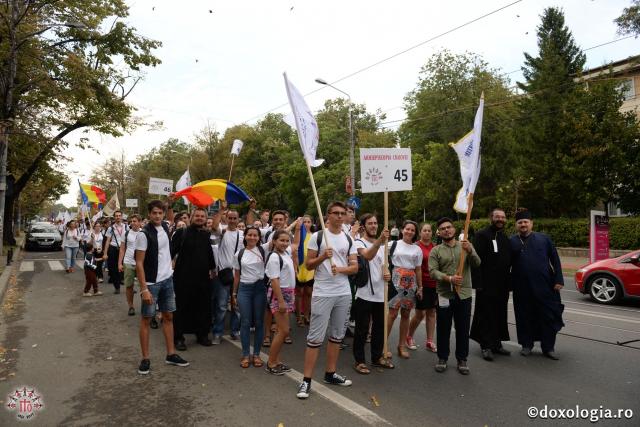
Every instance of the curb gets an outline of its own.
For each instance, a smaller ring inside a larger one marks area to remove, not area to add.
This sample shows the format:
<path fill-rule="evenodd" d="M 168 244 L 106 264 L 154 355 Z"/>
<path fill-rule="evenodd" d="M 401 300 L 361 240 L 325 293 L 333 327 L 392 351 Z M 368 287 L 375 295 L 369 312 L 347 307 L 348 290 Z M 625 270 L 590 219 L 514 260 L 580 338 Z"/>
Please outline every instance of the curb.
<path fill-rule="evenodd" d="M 21 241 L 20 243 L 16 245 L 15 251 L 13 256 L 13 260 L 11 265 L 7 266 L 0 276 L 0 304 L 2 304 L 4 300 L 4 297 L 10 277 L 14 272 L 20 255 L 22 243 Z"/>

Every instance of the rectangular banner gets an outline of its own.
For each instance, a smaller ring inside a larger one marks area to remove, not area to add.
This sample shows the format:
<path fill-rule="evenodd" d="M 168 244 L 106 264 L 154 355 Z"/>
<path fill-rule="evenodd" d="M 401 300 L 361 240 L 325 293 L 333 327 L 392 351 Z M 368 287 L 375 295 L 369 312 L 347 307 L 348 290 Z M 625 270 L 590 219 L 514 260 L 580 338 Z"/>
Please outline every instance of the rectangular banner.
<path fill-rule="evenodd" d="M 590 213 L 590 262 L 593 262 L 609 258 L 609 217 L 602 211 L 592 211 Z"/>
<path fill-rule="evenodd" d="M 160 195 L 169 195 L 173 190 L 173 180 L 150 177 L 149 180 L 149 194 Z"/>
<path fill-rule="evenodd" d="M 128 208 L 137 208 L 138 206 L 138 199 L 126 199 L 125 202 L 125 206 Z"/>
<path fill-rule="evenodd" d="M 361 183 L 362 193 L 402 191 L 408 191 L 412 190 L 412 173 L 411 152 L 410 148 L 361 148 L 360 153 Z"/>

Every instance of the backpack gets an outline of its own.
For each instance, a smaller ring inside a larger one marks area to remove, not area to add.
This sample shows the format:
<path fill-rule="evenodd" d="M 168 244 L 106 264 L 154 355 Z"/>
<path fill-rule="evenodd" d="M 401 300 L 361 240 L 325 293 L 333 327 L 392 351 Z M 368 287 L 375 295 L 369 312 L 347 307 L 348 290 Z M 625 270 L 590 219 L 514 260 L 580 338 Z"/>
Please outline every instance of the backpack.
<path fill-rule="evenodd" d="M 368 263 L 365 259 L 358 254 L 357 256 L 358 268 L 358 272 L 352 275 L 349 275 L 348 278 L 350 285 L 360 288 L 365 286 L 370 278 L 370 273 Z M 317 232 L 317 240 L 318 251 L 319 251 L 323 238 L 323 230 Z M 353 242 L 350 236 L 343 230 L 344 235 L 346 236 L 349 243 L 347 254 L 347 258 L 348 258 Z"/>
<path fill-rule="evenodd" d="M 398 241 L 397 240 L 393 241 L 393 242 L 388 255 L 388 264 L 389 272 L 392 273 L 394 267 L 392 262 L 392 258 L 397 246 Z M 388 285 L 388 300 L 390 300 L 398 294 L 398 292 L 393 284 L 393 281 L 391 280 Z"/>
<path fill-rule="evenodd" d="M 269 252 L 265 259 L 265 252 L 263 247 L 258 245 L 257 247 L 261 253 L 262 257 L 265 261 L 264 260 L 265 268 L 267 264 L 271 255 L 275 253 L 279 258 L 279 267 L 280 271 L 282 271 L 284 263 L 282 256 L 275 251 Z M 238 253 L 238 258 L 239 272 L 241 275 L 242 263 L 242 258 L 246 248 L 242 248 Z M 271 279 L 268 278 L 265 271 L 264 282 L 266 287 L 270 287 Z"/>
<path fill-rule="evenodd" d="M 371 294 L 375 295 L 371 278 L 371 275 L 369 261 L 364 258 L 365 257 L 358 253 L 357 257 L 358 265 L 358 271 L 355 275 L 349 276 L 350 283 L 358 288 L 366 286 L 368 282 L 370 285 Z M 367 248 L 366 243 L 360 239 L 355 240 L 359 241 Z"/>

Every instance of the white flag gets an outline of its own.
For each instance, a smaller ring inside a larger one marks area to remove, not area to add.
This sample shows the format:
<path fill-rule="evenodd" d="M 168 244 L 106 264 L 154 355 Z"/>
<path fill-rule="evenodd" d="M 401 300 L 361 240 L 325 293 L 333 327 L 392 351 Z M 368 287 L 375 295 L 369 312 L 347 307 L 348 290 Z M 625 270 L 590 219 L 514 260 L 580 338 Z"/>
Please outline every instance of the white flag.
<path fill-rule="evenodd" d="M 239 139 L 235 139 L 232 147 L 231 154 L 234 155 L 238 156 L 239 155 L 241 150 L 243 147 L 243 141 Z"/>
<path fill-rule="evenodd" d="M 291 106 L 296 125 L 299 140 L 303 154 L 308 164 L 314 167 L 320 166 L 324 161 L 324 159 L 315 159 L 319 138 L 319 131 L 317 123 L 311 111 L 307 105 L 303 97 L 296 88 L 287 78 L 286 73 L 283 73 L 289 101 Z"/>
<path fill-rule="evenodd" d="M 179 179 L 176 183 L 176 192 L 180 191 L 192 185 L 191 180 L 189 169 L 188 168 L 185 172 Z M 182 198 L 185 205 L 188 205 L 189 203 L 187 198 L 183 196 Z M 235 140 L 238 141 L 240 140 Z"/>
<path fill-rule="evenodd" d="M 91 219 L 91 222 L 94 223 L 103 216 L 103 211 L 101 210 L 95 214 Z"/>
<path fill-rule="evenodd" d="M 468 208 L 468 195 L 474 192 L 479 177 L 481 166 L 480 146 L 483 116 L 484 98 L 484 94 L 482 94 L 477 112 L 475 117 L 473 130 L 466 135 L 456 143 L 449 144 L 456 152 L 458 156 L 460 165 L 460 171 L 463 184 L 462 188 L 458 191 L 454 205 L 454 209 L 461 213 L 467 213 Z"/>
<path fill-rule="evenodd" d="M 115 211 L 120 209 L 120 206 L 117 194 L 117 189 L 116 192 L 103 208 L 103 212 L 108 216 L 112 216 Z"/>

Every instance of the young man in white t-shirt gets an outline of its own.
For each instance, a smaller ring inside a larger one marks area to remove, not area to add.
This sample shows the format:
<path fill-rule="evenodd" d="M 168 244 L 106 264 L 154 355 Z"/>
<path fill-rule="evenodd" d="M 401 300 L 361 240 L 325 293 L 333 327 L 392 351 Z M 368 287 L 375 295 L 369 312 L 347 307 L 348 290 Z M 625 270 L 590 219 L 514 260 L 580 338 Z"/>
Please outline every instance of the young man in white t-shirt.
<path fill-rule="evenodd" d="M 126 291 L 126 297 L 128 305 L 128 316 L 135 316 L 135 310 L 133 306 L 134 284 L 136 273 L 135 250 L 137 236 L 140 229 L 141 219 L 138 214 L 134 214 L 129 217 L 130 228 L 126 231 L 120 248 L 118 264 L 118 269 L 124 276 L 124 283 Z"/>
<path fill-rule="evenodd" d="M 140 337 L 142 360 L 139 366 L 138 373 L 144 375 L 148 374 L 150 370 L 149 347 L 149 333 L 151 320 L 155 315 L 156 303 L 162 315 L 162 327 L 167 351 L 166 364 L 178 366 L 189 366 L 188 362 L 175 353 L 173 322 L 173 313 L 176 309 L 172 277 L 173 273 L 170 246 L 169 230 L 167 224 L 163 222 L 165 207 L 161 200 L 153 200 L 148 205 L 149 217 L 150 221 L 137 236 L 135 255 L 137 276 L 140 286 L 140 295 L 142 299 Z"/>
<path fill-rule="evenodd" d="M 327 346 L 326 367 L 324 382 L 333 385 L 350 386 L 353 382 L 336 373 L 336 366 L 341 344 L 345 334 L 351 303 L 351 293 L 348 276 L 358 271 L 356 247 L 351 239 L 342 229 L 343 218 L 346 214 L 346 205 L 341 202 L 333 202 L 328 205 L 328 228 L 323 232 L 314 233 L 308 244 L 306 267 L 310 270 L 315 270 L 314 289 L 311 301 L 311 316 L 304 363 L 304 378 L 298 388 L 297 398 L 308 399 L 311 388 L 311 379 L 316 362 L 327 331 L 329 332 L 329 342 Z"/>
<path fill-rule="evenodd" d="M 384 336 L 384 293 L 386 284 L 391 278 L 388 268 L 384 269 L 384 246 L 389 238 L 389 232 L 386 228 L 377 239 L 378 223 L 376 216 L 372 214 L 364 214 L 359 221 L 364 225 L 363 238 L 355 241 L 356 248 L 360 256 L 368 262 L 369 272 L 369 279 L 366 285 L 356 290 L 356 297 L 352 310 L 355 321 L 355 329 L 353 345 L 353 351 L 355 362 L 355 370 L 362 374 L 370 374 L 370 369 L 366 366 L 365 345 L 371 323 L 371 362 L 373 366 L 392 369 L 394 367 L 390 360 L 385 358 L 383 354 Z"/>

